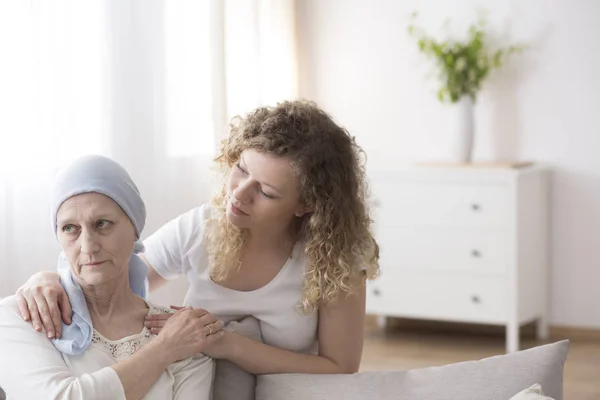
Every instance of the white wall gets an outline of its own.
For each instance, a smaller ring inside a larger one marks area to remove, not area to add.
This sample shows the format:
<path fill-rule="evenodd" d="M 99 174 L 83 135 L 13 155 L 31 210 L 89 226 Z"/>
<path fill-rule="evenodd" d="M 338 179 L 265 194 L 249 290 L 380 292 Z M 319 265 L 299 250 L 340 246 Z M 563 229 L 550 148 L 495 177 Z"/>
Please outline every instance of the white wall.
<path fill-rule="evenodd" d="M 369 169 L 388 168 L 413 161 L 443 157 L 446 151 L 445 123 L 447 116 L 446 108 L 435 101 L 435 80 L 425 81 L 424 77 L 430 66 L 417 52 L 414 42 L 405 33 L 411 11 L 419 11 L 419 24 L 432 32 L 438 32 L 448 16 L 456 30 L 475 20 L 476 10 L 485 7 L 488 11 L 489 27 L 502 37 L 528 43 L 532 49 L 514 59 L 508 67 L 495 73 L 480 97 L 476 110 L 477 137 L 475 160 L 514 158 L 548 163 L 553 167 L 552 194 L 551 264 L 552 286 L 551 295 L 552 323 L 558 325 L 600 327 L 600 118 L 600 23 L 600 1 L 530 0 L 449 1 L 441 0 L 400 1 L 396 0 L 305 0 L 299 3 L 299 28 L 301 61 L 301 88 L 303 97 L 315 100 L 353 133 L 369 155 Z"/>

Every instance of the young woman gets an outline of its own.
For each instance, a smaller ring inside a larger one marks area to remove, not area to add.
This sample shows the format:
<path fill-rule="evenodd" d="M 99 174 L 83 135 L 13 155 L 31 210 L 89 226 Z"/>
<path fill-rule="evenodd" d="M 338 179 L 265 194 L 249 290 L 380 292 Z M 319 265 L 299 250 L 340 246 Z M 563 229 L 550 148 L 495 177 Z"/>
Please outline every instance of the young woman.
<path fill-rule="evenodd" d="M 151 290 L 184 273 L 190 284 L 184 305 L 205 309 L 226 323 L 251 315 L 259 320 L 264 344 L 229 331 L 202 351 L 210 357 L 230 360 L 250 373 L 355 373 L 359 367 L 364 336 L 365 302 L 365 280 L 378 274 L 378 247 L 372 235 L 362 151 L 353 138 L 324 112 L 310 102 L 283 102 L 275 107 L 263 107 L 232 123 L 230 136 L 224 141 L 218 160 L 226 176 L 222 190 L 211 203 L 197 207 L 169 222 L 145 241 L 144 259 L 149 269 L 148 277 Z M 55 273 L 45 272 L 34 276 L 17 292 L 22 316 L 31 319 L 34 324 L 60 334 L 60 317 L 69 318 L 70 308 Z M 157 333 L 169 317 L 165 315 L 147 317 L 146 324 Z"/>

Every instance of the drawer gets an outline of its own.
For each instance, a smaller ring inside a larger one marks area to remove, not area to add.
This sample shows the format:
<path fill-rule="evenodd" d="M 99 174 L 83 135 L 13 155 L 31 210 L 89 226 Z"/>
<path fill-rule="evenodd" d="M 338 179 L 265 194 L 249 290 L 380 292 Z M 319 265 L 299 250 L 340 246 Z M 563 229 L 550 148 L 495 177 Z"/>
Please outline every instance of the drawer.
<path fill-rule="evenodd" d="M 381 287 L 377 296 L 385 305 L 385 310 L 389 315 L 404 317 L 478 323 L 503 324 L 507 318 L 507 304 L 506 285 L 504 279 L 493 277 L 483 277 L 453 276 L 448 274 L 401 272 L 396 271 L 381 277 Z"/>
<path fill-rule="evenodd" d="M 511 259 L 509 233 L 505 231 L 443 230 L 407 228 L 393 230 L 377 238 L 380 248 L 380 265 L 387 270 L 391 269 L 402 268 L 418 270 L 469 272 L 478 275 L 500 275 L 504 273 Z"/>
<path fill-rule="evenodd" d="M 380 182 L 374 182 L 372 189 L 376 206 L 375 212 L 376 218 L 376 229 L 386 230 L 401 227 L 413 226 L 432 227 L 483 228 L 501 228 L 508 227 L 510 222 L 510 191 L 507 185 L 471 185 L 462 183 L 420 182 L 405 181 L 392 184 L 384 184 Z"/>

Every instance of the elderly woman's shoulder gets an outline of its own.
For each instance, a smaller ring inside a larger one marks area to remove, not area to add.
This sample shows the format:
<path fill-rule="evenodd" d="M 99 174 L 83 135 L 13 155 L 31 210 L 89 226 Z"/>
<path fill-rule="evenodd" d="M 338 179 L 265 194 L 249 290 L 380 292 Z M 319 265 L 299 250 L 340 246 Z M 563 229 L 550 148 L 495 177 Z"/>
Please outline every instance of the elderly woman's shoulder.
<path fill-rule="evenodd" d="M 18 319 L 22 320 L 20 314 L 16 296 L 13 295 L 0 300 L 0 319 L 11 318 L 17 317 Z"/>

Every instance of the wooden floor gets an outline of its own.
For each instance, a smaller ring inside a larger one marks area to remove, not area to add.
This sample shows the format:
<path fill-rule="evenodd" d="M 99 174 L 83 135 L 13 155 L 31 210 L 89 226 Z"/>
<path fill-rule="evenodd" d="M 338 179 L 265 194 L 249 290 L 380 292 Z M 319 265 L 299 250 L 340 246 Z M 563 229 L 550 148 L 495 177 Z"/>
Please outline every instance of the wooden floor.
<path fill-rule="evenodd" d="M 426 329 L 403 329 L 399 327 L 389 327 L 383 330 L 372 321 L 367 324 L 366 337 L 360 371 L 377 370 L 402 370 L 441 365 L 484 358 L 504 353 L 505 340 L 500 334 L 454 332 Z M 600 400 L 600 340 L 573 339 L 565 367 L 564 386 L 564 400 Z M 528 348 L 542 344 L 530 336 L 522 338 L 522 348 Z"/>

